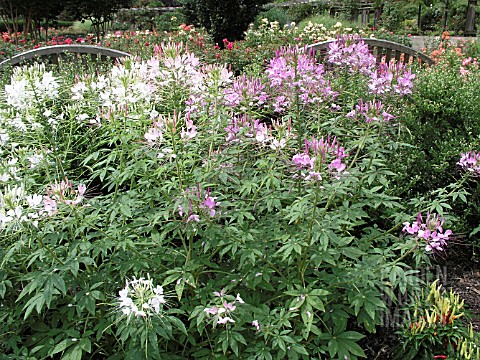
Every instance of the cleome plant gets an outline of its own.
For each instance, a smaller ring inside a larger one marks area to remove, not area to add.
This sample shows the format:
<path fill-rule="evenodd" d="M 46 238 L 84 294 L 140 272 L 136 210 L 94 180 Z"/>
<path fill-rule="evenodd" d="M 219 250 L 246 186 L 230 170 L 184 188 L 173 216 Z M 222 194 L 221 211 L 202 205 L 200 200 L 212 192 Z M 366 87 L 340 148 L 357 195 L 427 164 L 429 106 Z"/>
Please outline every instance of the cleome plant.
<path fill-rule="evenodd" d="M 391 159 L 409 145 L 398 140 L 406 129 L 402 118 L 414 90 L 415 70 L 399 64 L 377 64 L 360 37 L 347 36 L 332 44 L 325 64 L 300 46 L 280 48 L 260 73 L 235 75 L 224 65 L 206 64 L 180 44 L 158 44 L 148 60 L 127 59 L 104 72 L 53 71 L 42 65 L 15 69 L 9 83 L 5 85 L 0 106 L 0 302 L 0 352 L 8 359 L 305 359 L 357 359 L 366 357 L 360 341 L 381 326 L 386 296 L 394 299 L 396 292 L 413 294 L 421 290 L 417 268 L 429 265 L 432 258 L 446 252 L 455 233 L 449 202 L 468 199 L 461 181 L 472 174 L 467 171 L 446 188 L 437 189 L 425 197 L 399 198 L 395 181 L 400 174 Z"/>

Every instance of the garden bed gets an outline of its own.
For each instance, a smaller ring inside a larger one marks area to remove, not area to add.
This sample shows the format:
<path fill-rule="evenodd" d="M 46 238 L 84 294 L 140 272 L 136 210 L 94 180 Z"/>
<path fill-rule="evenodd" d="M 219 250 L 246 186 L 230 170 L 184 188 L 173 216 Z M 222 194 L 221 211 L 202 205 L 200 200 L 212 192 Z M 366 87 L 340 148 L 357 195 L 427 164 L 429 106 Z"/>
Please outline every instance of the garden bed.
<path fill-rule="evenodd" d="M 0 228 L 4 235 L 0 249 L 0 323 L 4 324 L 0 349 L 9 358 L 115 359 L 119 358 L 224 359 L 318 358 L 389 359 L 393 344 L 403 345 L 405 359 L 460 353 L 459 344 L 472 348 L 479 341 L 456 311 L 463 311 L 458 295 L 440 290 L 434 278 L 423 278 L 416 270 L 446 266 L 444 288 L 452 287 L 477 315 L 478 265 L 471 251 L 478 243 L 480 153 L 477 149 L 480 134 L 475 97 L 480 95 L 479 64 L 454 48 L 440 48 L 433 67 L 378 62 L 358 36 L 346 35 L 331 45 L 323 64 L 296 42 L 273 51 L 282 39 L 293 39 L 293 32 L 266 23 L 261 31 L 251 31 L 244 42 L 225 41 L 223 50 L 207 44 L 207 37 L 185 24 L 171 40 L 185 39 L 188 44 L 151 42 L 157 34 L 115 34 L 108 38 L 112 44 L 139 55 L 105 70 L 33 67 L 17 68 L 5 85 L 0 106 Z M 400 294 L 409 300 L 411 319 L 403 323 L 403 334 L 394 339 L 395 326 L 385 324 L 385 314 L 391 310 L 388 300 Z M 320 35 L 338 34 L 339 26 Z M 478 318 L 470 319 L 477 330 Z M 268 43 L 273 34 L 278 43 Z"/>

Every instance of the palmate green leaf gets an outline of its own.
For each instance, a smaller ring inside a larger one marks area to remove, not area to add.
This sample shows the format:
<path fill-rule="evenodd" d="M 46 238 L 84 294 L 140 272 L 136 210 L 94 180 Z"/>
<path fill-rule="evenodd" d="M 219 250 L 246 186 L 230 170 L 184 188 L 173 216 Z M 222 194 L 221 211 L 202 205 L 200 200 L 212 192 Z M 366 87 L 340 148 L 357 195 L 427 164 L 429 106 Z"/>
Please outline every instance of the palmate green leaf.
<path fill-rule="evenodd" d="M 480 225 L 478 226 L 473 230 L 470 232 L 469 237 L 471 237 L 476 234 L 480 231 Z"/>
<path fill-rule="evenodd" d="M 47 276 L 43 273 L 39 272 L 34 272 L 36 273 L 30 273 L 25 279 L 28 283 L 21 292 L 17 299 L 17 302 L 21 300 L 25 295 L 30 294 L 34 291 L 43 287 L 44 284 Z"/>
<path fill-rule="evenodd" d="M 90 353 L 91 351 L 91 342 L 89 338 L 85 337 L 83 337 L 80 341 L 78 345 L 79 348 L 86 352 Z"/>
<path fill-rule="evenodd" d="M 288 258 L 289 258 L 289 262 L 293 260 L 291 259 L 290 258 L 291 254 L 294 250 L 297 254 L 302 254 L 302 246 L 297 242 L 292 240 L 291 242 L 287 244 L 282 246 L 277 252 L 277 254 L 282 254 L 282 261 L 284 261 Z"/>
<path fill-rule="evenodd" d="M 303 322 L 305 326 L 304 333 L 304 338 L 307 340 L 313 324 L 314 316 L 314 312 L 312 307 L 310 303 L 309 304 L 309 300 L 307 297 L 306 306 L 302 306 L 301 311 L 301 317 Z"/>
<path fill-rule="evenodd" d="M 306 355 L 308 356 L 309 354 L 303 345 L 297 343 L 293 343 L 292 345 L 291 343 L 291 350 L 299 354 Z"/>
<path fill-rule="evenodd" d="M 54 291 L 52 281 L 50 277 L 45 283 L 44 285 L 43 294 L 47 308 L 50 308 L 50 304 L 52 300 Z"/>
<path fill-rule="evenodd" d="M 64 295 L 65 295 L 67 290 L 66 287 L 64 279 L 59 274 L 55 273 L 53 273 L 50 278 L 51 278 L 52 283 L 55 287 L 57 289 Z"/>
<path fill-rule="evenodd" d="M 184 334 L 187 335 L 187 331 L 183 322 L 179 319 L 173 316 L 169 316 L 168 319 L 172 324 Z"/>
<path fill-rule="evenodd" d="M 180 278 L 175 285 L 175 291 L 177 295 L 178 300 L 180 301 L 182 297 L 183 291 L 185 287 L 185 280 L 182 278 Z"/>
<path fill-rule="evenodd" d="M 165 286 L 179 279 L 182 275 L 182 269 L 173 269 L 175 270 L 171 270 L 167 271 L 167 275 L 168 273 L 172 274 L 168 276 L 163 282 L 162 286 Z"/>
<path fill-rule="evenodd" d="M 362 357 L 367 357 L 362 349 L 356 342 L 366 336 L 354 331 L 346 331 L 339 334 L 322 334 L 320 337 L 324 340 L 328 340 L 327 348 L 331 359 L 337 358 L 340 359 L 345 359 L 343 358 L 351 359 L 352 355 Z"/>
<path fill-rule="evenodd" d="M 45 303 L 45 298 L 43 293 L 39 293 L 34 296 L 27 302 L 23 308 L 24 311 L 25 309 L 24 320 L 26 320 L 27 319 L 33 310 L 34 309 L 36 309 L 37 313 L 41 314 L 40 313 Z"/>
<path fill-rule="evenodd" d="M 81 346 L 75 346 L 74 348 L 66 352 L 65 355 L 63 355 L 61 360 L 81 360 L 82 358 L 82 349 L 79 347 Z"/>
<path fill-rule="evenodd" d="M 51 352 L 50 351 L 49 356 L 51 356 L 64 351 L 69 347 L 77 343 L 71 339 L 65 339 L 56 344 L 55 346 Z M 81 348 L 80 351 L 81 353 Z"/>
<path fill-rule="evenodd" d="M 0 282 L 0 298 L 4 299 L 3 298 L 5 297 L 5 292 L 6 294 L 7 287 L 12 287 L 12 282 L 9 280 L 4 280 Z"/>
<path fill-rule="evenodd" d="M 272 343 L 272 347 L 274 350 L 277 346 L 278 347 L 283 351 L 286 352 L 287 350 L 287 348 L 285 342 L 280 336 L 276 336 L 273 340 Z"/>

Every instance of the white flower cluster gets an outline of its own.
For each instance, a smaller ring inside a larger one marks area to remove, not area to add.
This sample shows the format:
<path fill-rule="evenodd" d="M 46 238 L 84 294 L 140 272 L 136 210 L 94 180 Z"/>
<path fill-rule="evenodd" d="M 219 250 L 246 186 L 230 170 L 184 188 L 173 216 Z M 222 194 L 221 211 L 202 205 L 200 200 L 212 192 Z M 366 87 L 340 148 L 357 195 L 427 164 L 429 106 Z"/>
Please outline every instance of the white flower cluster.
<path fill-rule="evenodd" d="M 245 41 L 251 42 L 255 39 L 260 42 L 263 40 L 268 39 L 280 38 L 284 37 L 295 36 L 298 31 L 295 23 L 293 22 L 284 26 L 285 27 L 281 28 L 279 22 L 275 21 L 270 22 L 267 18 L 262 18 L 257 30 L 254 28 L 253 23 L 245 33 Z"/>
<path fill-rule="evenodd" d="M 313 23 L 310 20 L 299 35 L 299 38 L 303 41 L 308 43 L 312 43 L 324 41 L 331 40 L 335 39 L 338 35 L 343 34 L 352 34 L 354 29 L 350 28 L 345 28 L 341 22 L 337 22 L 333 27 L 329 29 L 323 24 Z"/>
<path fill-rule="evenodd" d="M 37 103 L 43 103 L 46 101 L 54 99 L 58 97 L 58 92 L 59 84 L 51 71 L 46 72 L 44 64 L 36 64 L 32 66 L 26 66 L 19 68 L 15 68 L 11 79 L 11 83 L 5 86 L 5 99 L 7 104 L 18 111 L 24 111 L 36 106 Z"/>
<path fill-rule="evenodd" d="M 150 317 L 160 313 L 166 303 L 163 287 L 158 285 L 154 287 L 152 279 L 148 275 L 147 278 L 143 278 L 136 279 L 134 276 L 132 280 L 126 282 L 125 288 L 119 291 L 119 307 L 122 313 L 128 317 L 132 316 L 139 317 Z"/>
<path fill-rule="evenodd" d="M 154 57 L 146 61 L 138 61 L 134 59 L 126 59 L 124 63 L 115 65 L 106 76 L 90 76 L 84 79 L 77 79 L 76 83 L 71 88 L 72 100 L 76 101 L 79 113 L 77 119 L 81 121 L 87 120 L 92 124 L 101 125 L 102 121 L 116 118 L 116 114 L 128 114 L 128 120 L 135 120 L 135 116 L 142 117 L 142 112 L 145 116 L 152 111 L 152 103 L 168 102 L 171 98 L 176 99 L 179 95 L 186 96 L 190 92 L 204 94 L 206 83 L 210 82 L 211 73 L 201 68 L 199 60 L 194 54 L 189 52 L 180 45 L 167 44 L 159 46 Z M 232 75 L 223 67 L 219 76 L 223 79 Z M 94 120 L 87 113 L 98 114 Z M 85 110 L 90 107 L 90 111 Z"/>
<path fill-rule="evenodd" d="M 43 196 L 35 194 L 28 195 L 22 186 L 8 186 L 0 190 L 0 231 L 11 226 L 15 229 L 20 227 L 21 224 L 29 223 L 37 227 L 39 218 L 44 215 L 43 204 Z"/>
<path fill-rule="evenodd" d="M 222 89 L 233 82 L 233 73 L 227 69 L 225 65 L 209 65 L 200 69 L 196 74 L 197 81 L 192 85 L 188 99 L 186 102 L 186 113 L 191 117 L 196 117 L 202 114 L 212 114 L 217 103 L 224 101 L 218 89 Z"/>

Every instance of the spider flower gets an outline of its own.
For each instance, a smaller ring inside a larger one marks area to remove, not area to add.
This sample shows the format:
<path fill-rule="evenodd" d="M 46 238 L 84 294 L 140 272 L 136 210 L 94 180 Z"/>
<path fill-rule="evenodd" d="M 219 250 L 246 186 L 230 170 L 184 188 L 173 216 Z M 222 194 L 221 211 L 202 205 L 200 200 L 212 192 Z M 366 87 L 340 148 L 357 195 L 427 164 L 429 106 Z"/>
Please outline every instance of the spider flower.
<path fill-rule="evenodd" d="M 123 314 L 130 318 L 133 316 L 147 318 L 159 314 L 163 309 L 166 303 L 165 295 L 163 287 L 158 285 L 155 287 L 151 278 L 147 275 L 147 279 L 143 278 L 136 279 L 134 276 L 132 280 L 127 280 L 124 288 L 119 291 L 118 303 L 118 307 Z"/>
<path fill-rule="evenodd" d="M 217 324 L 227 325 L 230 323 L 234 324 L 233 313 L 238 306 L 234 304 L 245 304 L 245 303 L 238 293 L 236 297 L 227 294 L 223 288 L 220 292 L 216 291 L 213 293 L 217 299 L 214 300 L 215 304 L 213 306 L 205 308 L 204 311 L 207 314 L 213 316 L 213 324 L 214 328 Z"/>
<path fill-rule="evenodd" d="M 460 159 L 457 163 L 461 168 L 473 174 L 474 175 L 480 175 L 480 152 L 471 151 L 470 152 L 464 153 L 462 154 Z"/>
<path fill-rule="evenodd" d="M 340 175 L 346 170 L 346 164 L 342 161 L 347 155 L 344 148 L 340 145 L 335 137 L 328 136 L 327 138 L 316 139 L 313 136 L 311 140 L 305 139 L 305 145 L 303 153 L 293 155 L 292 161 L 297 168 L 308 171 L 303 175 L 305 180 L 322 180 L 322 174 L 321 170 L 324 164 L 327 164 L 327 168 L 332 176 L 338 179 Z"/>
<path fill-rule="evenodd" d="M 419 240 L 426 243 L 425 247 L 425 251 L 431 253 L 438 251 L 444 251 L 445 248 L 449 239 L 452 234 L 452 230 L 445 230 L 444 232 L 443 226 L 445 219 L 438 216 L 438 214 L 434 214 L 428 213 L 424 222 L 421 212 L 419 213 L 415 222 L 411 223 L 407 222 L 403 223 L 404 227 L 402 231 L 407 234 L 413 236 Z"/>

